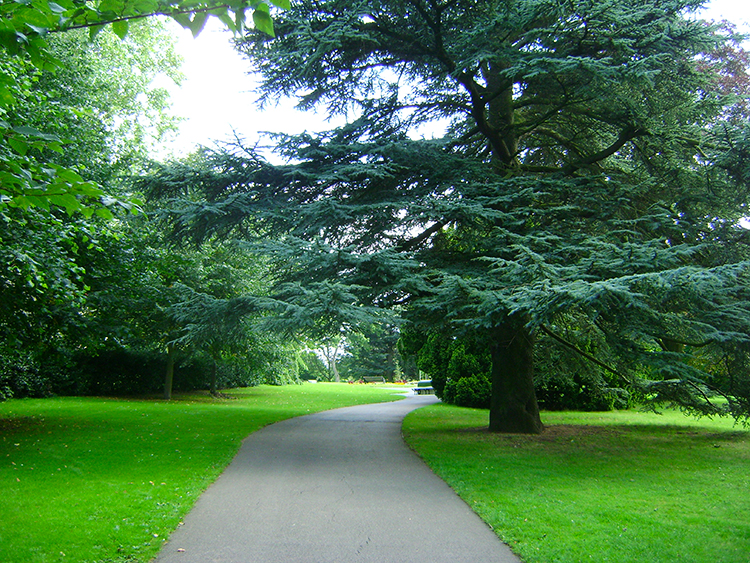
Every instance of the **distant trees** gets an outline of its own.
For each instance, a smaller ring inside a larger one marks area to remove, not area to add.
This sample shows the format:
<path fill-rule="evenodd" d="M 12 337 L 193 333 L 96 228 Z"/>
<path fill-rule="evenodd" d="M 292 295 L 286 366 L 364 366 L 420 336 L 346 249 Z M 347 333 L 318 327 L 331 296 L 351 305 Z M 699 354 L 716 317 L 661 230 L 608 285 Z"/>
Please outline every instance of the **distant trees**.
<path fill-rule="evenodd" d="M 398 373 L 401 368 L 401 358 L 397 348 L 399 333 L 394 325 L 386 323 L 379 323 L 368 326 L 363 326 L 359 332 L 354 332 L 347 336 L 347 347 L 348 355 L 342 359 L 339 367 L 342 377 L 357 381 L 367 376 L 372 377 L 382 377 L 389 382 L 398 378 Z"/>
<path fill-rule="evenodd" d="M 540 432 L 542 428 L 534 385 L 535 360 L 539 336 L 593 362 L 641 397 L 675 403 L 696 412 L 744 417 L 750 413 L 748 372 L 743 369 L 750 330 L 746 233 L 740 226 L 748 196 L 747 126 L 730 116 L 743 112 L 747 91 L 729 91 L 718 77 L 728 69 L 740 77 L 746 67 L 725 65 L 721 52 L 736 39 L 718 28 L 685 16 L 700 3 L 682 0 L 582 1 L 564 4 L 547 0 L 362 2 L 301 0 L 278 19 L 276 39 L 251 34 L 241 47 L 264 77 L 265 99 L 296 94 L 302 105 L 355 116 L 349 124 L 328 133 L 282 138 L 277 149 L 291 164 L 273 166 L 246 149 L 210 154 L 200 167 L 162 176 L 161 190 L 177 195 L 181 185 L 195 186 L 200 197 L 182 203 L 172 218 L 176 234 L 199 240 L 223 237 L 265 238 L 280 271 L 278 301 L 287 300 L 292 283 L 296 319 L 321 315 L 338 323 L 368 320 L 387 308 L 399 312 L 423 330 L 439 327 L 455 337 L 485 341 L 491 360 L 491 431 Z M 607 344 L 607 356 L 599 359 L 564 334 L 571 317 Z M 423 138 L 425 127 L 447 124 L 443 138 Z"/>

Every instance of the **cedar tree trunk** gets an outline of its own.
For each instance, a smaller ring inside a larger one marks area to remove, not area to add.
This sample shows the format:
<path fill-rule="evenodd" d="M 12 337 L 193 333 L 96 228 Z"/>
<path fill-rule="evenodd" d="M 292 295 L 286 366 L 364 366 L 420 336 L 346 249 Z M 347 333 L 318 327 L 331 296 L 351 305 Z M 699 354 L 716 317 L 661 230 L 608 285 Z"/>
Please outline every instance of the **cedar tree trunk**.
<path fill-rule="evenodd" d="M 511 319 L 494 330 L 494 341 L 491 348 L 492 364 L 492 389 L 489 430 L 495 432 L 538 434 L 543 431 L 533 380 L 533 359 L 534 337 L 524 325 L 523 320 Z"/>

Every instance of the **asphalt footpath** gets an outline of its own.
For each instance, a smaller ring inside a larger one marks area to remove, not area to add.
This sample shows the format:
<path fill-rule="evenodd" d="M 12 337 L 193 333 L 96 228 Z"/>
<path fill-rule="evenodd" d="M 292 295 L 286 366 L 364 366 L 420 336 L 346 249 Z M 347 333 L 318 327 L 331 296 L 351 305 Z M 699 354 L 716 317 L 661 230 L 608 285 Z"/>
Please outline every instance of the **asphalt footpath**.
<path fill-rule="evenodd" d="M 409 411 L 437 401 L 433 396 L 413 396 L 397 402 L 343 408 L 283 421 L 251 434 L 244 442 L 237 456 L 212 486 L 207 489 L 161 551 L 156 563 L 517 563 L 521 562 L 479 517 L 403 443 L 400 423 Z"/>

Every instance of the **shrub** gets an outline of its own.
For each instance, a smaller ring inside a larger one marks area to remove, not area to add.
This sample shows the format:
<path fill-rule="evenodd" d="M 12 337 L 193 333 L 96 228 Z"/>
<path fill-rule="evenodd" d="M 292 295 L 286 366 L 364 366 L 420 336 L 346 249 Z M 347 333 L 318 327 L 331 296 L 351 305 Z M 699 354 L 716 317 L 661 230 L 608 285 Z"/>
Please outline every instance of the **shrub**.
<path fill-rule="evenodd" d="M 554 411 L 558 410 L 597 411 L 608 411 L 618 408 L 626 408 L 628 404 L 628 394 L 623 390 L 606 387 L 605 383 L 592 377 L 587 377 L 576 373 L 548 378 L 538 378 L 535 384 L 537 398 L 540 408 Z"/>
<path fill-rule="evenodd" d="M 475 375 L 458 379 L 449 379 L 445 386 L 443 394 L 443 401 L 459 406 L 474 408 L 489 408 L 491 399 L 491 381 L 487 375 L 481 373 Z"/>

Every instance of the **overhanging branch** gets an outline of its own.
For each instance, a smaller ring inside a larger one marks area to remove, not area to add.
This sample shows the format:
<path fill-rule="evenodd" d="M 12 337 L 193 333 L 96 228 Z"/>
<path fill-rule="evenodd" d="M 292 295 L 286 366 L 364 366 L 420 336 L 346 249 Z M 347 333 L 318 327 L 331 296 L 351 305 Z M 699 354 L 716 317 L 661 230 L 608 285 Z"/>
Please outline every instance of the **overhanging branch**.
<path fill-rule="evenodd" d="M 572 174 L 578 170 L 601 161 L 616 153 L 626 144 L 637 137 L 645 135 L 646 131 L 643 129 L 635 127 L 628 127 L 620 133 L 617 140 L 610 146 L 602 150 L 576 162 L 568 164 L 561 171 L 566 175 Z"/>
<path fill-rule="evenodd" d="M 546 334 L 558 342 L 579 354 L 600 367 L 621 378 L 629 385 L 633 385 L 632 380 L 626 375 L 607 365 L 586 352 L 585 352 L 572 343 L 566 340 L 552 331 L 544 325 L 540 325 L 541 330 Z"/>
<path fill-rule="evenodd" d="M 150 18 L 156 16 L 167 16 L 182 15 L 212 12 L 224 9 L 229 10 L 233 8 L 228 4 L 224 4 L 211 7 L 188 9 L 160 10 L 148 13 L 136 14 L 114 18 L 107 20 L 72 25 L 57 29 L 51 29 L 47 31 L 50 33 L 66 32 L 70 30 L 81 29 L 85 29 L 94 27 L 105 26 L 116 23 Z"/>

